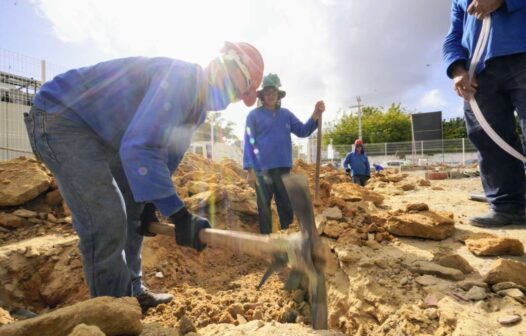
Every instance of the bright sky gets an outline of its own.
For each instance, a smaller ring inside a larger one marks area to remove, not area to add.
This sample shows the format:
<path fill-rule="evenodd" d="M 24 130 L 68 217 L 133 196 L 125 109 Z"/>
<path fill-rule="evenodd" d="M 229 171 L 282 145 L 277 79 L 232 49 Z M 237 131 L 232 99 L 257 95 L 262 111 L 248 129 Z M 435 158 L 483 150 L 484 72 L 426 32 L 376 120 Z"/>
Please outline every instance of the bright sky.
<path fill-rule="evenodd" d="M 356 96 L 361 96 L 363 104 L 386 107 L 392 103 L 401 103 L 408 111 L 421 112 L 442 110 L 444 118 L 461 116 L 461 101 L 452 91 L 441 60 L 442 41 L 449 27 L 450 1 L 442 0 L 209 0 L 78 0 L 0 0 L 0 48 L 47 61 L 65 69 L 92 64 L 109 59 L 136 55 L 172 57 L 205 65 L 215 56 L 225 40 L 250 42 L 260 50 L 265 60 L 265 73 L 278 73 L 288 96 L 281 102 L 301 119 L 306 120 L 312 112 L 316 100 L 324 98 L 327 108 L 324 121 L 334 120 L 338 113 L 356 104 Z M 239 102 L 230 106 L 223 115 L 227 119 L 236 123 L 236 134 L 242 135 L 245 118 L 250 109 Z"/>

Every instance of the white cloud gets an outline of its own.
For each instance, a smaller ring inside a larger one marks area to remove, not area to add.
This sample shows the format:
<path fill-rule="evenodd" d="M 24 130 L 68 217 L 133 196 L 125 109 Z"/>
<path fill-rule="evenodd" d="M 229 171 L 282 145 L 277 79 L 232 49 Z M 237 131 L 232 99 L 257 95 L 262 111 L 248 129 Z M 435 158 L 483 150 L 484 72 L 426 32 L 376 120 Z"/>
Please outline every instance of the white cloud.
<path fill-rule="evenodd" d="M 423 111 L 430 111 L 439 110 L 449 105 L 443 96 L 440 90 L 436 89 L 432 89 L 424 94 L 419 101 L 416 107 Z"/>

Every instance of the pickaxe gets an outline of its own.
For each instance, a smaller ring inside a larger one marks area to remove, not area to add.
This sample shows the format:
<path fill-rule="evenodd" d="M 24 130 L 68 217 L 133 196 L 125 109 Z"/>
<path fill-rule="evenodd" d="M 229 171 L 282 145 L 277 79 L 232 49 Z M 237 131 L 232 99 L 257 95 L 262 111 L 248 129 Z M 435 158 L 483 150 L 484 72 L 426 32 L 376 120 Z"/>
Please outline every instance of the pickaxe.
<path fill-rule="evenodd" d="M 202 242 L 213 248 L 222 248 L 264 259 L 271 260 L 271 265 L 258 286 L 261 287 L 271 273 L 288 265 L 291 269 L 290 276 L 284 288 L 290 290 L 298 287 L 302 279 L 306 279 L 308 283 L 308 289 L 312 314 L 312 325 L 314 329 L 328 329 L 327 296 L 325 278 L 323 271 L 325 260 L 325 250 L 315 227 L 314 215 L 306 177 L 301 175 L 289 175 L 282 177 L 294 211 L 300 226 L 300 232 L 282 236 L 273 236 L 234 231 L 215 229 L 205 229 L 200 231 L 199 237 Z M 172 224 L 156 223 L 150 223 L 149 232 L 174 236 L 174 228 Z"/>

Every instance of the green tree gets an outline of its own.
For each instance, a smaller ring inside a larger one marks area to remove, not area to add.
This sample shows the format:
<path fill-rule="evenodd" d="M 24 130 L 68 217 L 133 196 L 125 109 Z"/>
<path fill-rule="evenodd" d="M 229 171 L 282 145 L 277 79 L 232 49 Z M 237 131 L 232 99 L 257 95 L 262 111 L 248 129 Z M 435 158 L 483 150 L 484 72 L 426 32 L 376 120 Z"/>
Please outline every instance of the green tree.
<path fill-rule="evenodd" d="M 465 138 L 467 137 L 467 133 L 464 119 L 461 116 L 456 118 L 452 118 L 448 120 L 443 120 L 442 124 L 443 126 L 443 139 L 452 139 Z"/>
<path fill-rule="evenodd" d="M 362 110 L 362 129 L 363 141 L 367 143 L 396 142 L 401 141 L 411 141 L 411 126 L 410 115 L 402 108 L 400 104 L 393 104 L 385 110 L 378 107 L 365 106 Z M 348 144 L 352 144 L 358 136 L 358 116 L 355 114 L 344 114 L 339 120 L 329 125 L 324 137 L 324 142 L 328 142 L 332 139 L 334 145 Z"/>

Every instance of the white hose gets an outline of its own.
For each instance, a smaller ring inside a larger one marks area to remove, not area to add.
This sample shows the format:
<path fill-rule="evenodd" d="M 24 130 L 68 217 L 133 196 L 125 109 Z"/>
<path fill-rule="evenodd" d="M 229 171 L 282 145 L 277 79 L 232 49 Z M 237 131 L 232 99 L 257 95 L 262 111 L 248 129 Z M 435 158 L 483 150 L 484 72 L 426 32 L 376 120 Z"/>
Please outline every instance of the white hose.
<path fill-rule="evenodd" d="M 502 139 L 493 129 L 489 124 L 483 115 L 475 99 L 473 94 L 470 95 L 469 103 L 474 114 L 481 127 L 496 144 L 506 152 L 512 156 L 523 162 L 526 162 L 526 157 Z M 471 82 L 478 64 L 479 63 L 483 52 L 487 44 L 491 23 L 491 18 L 488 14 L 483 20 L 481 32 L 477 42 L 470 66 L 469 71 L 469 78 Z"/>

